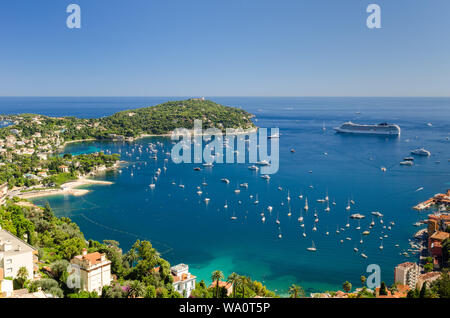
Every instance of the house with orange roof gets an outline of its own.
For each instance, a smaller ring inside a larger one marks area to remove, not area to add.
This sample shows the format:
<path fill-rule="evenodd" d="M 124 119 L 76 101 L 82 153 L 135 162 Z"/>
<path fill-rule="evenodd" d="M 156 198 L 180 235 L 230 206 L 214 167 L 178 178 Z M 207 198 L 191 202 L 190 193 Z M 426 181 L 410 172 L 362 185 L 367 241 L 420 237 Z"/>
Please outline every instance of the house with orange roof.
<path fill-rule="evenodd" d="M 111 282 L 111 262 L 106 258 L 106 254 L 97 252 L 91 253 L 87 253 L 87 249 L 83 249 L 82 254 L 74 257 L 70 262 L 72 266 L 72 272 L 68 274 L 75 279 L 75 284 L 79 283 L 79 288 L 86 291 L 91 292 L 95 291 L 100 295 L 104 286 L 109 286 Z"/>
<path fill-rule="evenodd" d="M 426 284 L 427 282 L 427 287 L 429 287 L 431 283 L 440 278 L 441 274 L 442 273 L 438 272 L 434 271 L 435 272 L 431 272 L 419 275 L 416 287 L 420 290 L 425 282 Z"/>
<path fill-rule="evenodd" d="M 233 283 L 222 281 L 219 280 L 219 288 L 225 288 L 227 292 L 227 296 L 230 296 L 233 292 Z M 213 281 L 209 287 L 210 288 L 215 288 L 217 283 L 217 281 Z"/>
<path fill-rule="evenodd" d="M 191 291 L 195 289 L 196 277 L 189 272 L 189 266 L 185 264 L 178 264 L 178 265 L 171 267 L 171 272 L 173 279 L 173 286 L 176 291 L 185 297 L 190 297 Z"/>

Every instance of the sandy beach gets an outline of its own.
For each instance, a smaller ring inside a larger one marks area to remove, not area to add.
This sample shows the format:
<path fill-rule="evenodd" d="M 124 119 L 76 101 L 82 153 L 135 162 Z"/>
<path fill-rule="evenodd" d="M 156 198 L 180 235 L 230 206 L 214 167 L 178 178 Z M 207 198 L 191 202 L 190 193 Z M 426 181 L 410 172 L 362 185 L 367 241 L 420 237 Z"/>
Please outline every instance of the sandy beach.
<path fill-rule="evenodd" d="M 25 199 L 29 199 L 38 197 L 58 195 L 70 195 L 79 196 L 84 195 L 90 192 L 90 190 L 84 189 L 77 189 L 77 187 L 94 184 L 101 185 L 111 185 L 113 182 L 88 179 L 83 177 L 78 179 L 79 180 L 69 182 L 61 185 L 60 189 L 37 190 L 24 193 L 21 193 L 17 195 L 20 198 Z"/>

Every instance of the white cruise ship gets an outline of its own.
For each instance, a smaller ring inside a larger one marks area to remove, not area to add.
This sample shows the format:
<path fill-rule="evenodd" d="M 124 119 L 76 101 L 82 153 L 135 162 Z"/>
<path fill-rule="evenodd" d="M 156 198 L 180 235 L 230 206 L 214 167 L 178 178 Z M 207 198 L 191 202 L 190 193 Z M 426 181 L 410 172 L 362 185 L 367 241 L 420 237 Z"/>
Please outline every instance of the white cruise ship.
<path fill-rule="evenodd" d="M 338 127 L 333 128 L 338 132 L 343 133 L 366 134 L 389 135 L 400 135 L 401 130 L 399 126 L 395 124 L 382 123 L 375 125 L 370 125 L 356 124 L 351 122 L 347 122 Z"/>

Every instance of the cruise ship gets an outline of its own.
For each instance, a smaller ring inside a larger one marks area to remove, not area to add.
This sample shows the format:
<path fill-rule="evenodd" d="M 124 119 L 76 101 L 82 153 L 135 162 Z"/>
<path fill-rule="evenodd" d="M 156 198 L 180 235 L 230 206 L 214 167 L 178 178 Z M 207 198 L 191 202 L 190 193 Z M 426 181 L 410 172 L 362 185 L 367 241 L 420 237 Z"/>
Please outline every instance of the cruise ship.
<path fill-rule="evenodd" d="M 366 134 L 389 135 L 400 135 L 401 130 L 399 126 L 395 124 L 382 123 L 375 125 L 370 125 L 356 124 L 351 122 L 347 122 L 338 127 L 333 128 L 338 132 L 343 133 Z"/>

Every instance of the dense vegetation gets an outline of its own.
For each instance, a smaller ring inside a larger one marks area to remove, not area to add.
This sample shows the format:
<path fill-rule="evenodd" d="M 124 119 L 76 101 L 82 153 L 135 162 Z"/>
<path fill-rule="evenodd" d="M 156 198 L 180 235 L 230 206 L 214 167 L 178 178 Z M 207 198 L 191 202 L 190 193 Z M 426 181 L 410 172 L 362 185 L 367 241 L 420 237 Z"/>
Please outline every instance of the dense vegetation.
<path fill-rule="evenodd" d="M 64 217 L 60 218 L 56 217 L 48 204 L 43 208 L 35 206 L 24 200 L 15 199 L 0 207 L 0 224 L 2 228 L 25 240 L 38 249 L 40 271 L 42 278 L 37 281 L 26 281 L 26 272 L 15 280 L 15 284 L 17 288 L 27 287 L 29 291 L 36 291 L 39 287 L 57 297 L 84 298 L 95 298 L 100 296 L 95 293 L 90 293 L 77 289 L 70 288 L 67 284 L 69 274 L 67 270 L 70 260 L 76 255 L 81 254 L 83 248 L 87 248 L 89 253 L 96 252 L 105 253 L 107 258 L 111 261 L 111 271 L 115 278 L 111 286 L 105 287 L 100 297 L 107 298 L 132 298 L 136 297 L 157 298 L 174 298 L 183 297 L 172 287 L 173 278 L 170 271 L 170 263 L 164 260 L 150 242 L 137 240 L 129 251 L 123 254 L 118 242 L 110 240 L 106 240 L 101 243 L 93 240 L 87 241 L 77 225 L 68 218 Z M 237 285 L 233 297 L 253 297 L 257 295 L 271 297 L 276 295 L 268 290 L 261 283 L 233 273 L 228 279 Z M 214 288 L 208 288 L 202 280 L 197 286 L 191 297 L 227 297 L 222 293 L 216 295 Z"/>

